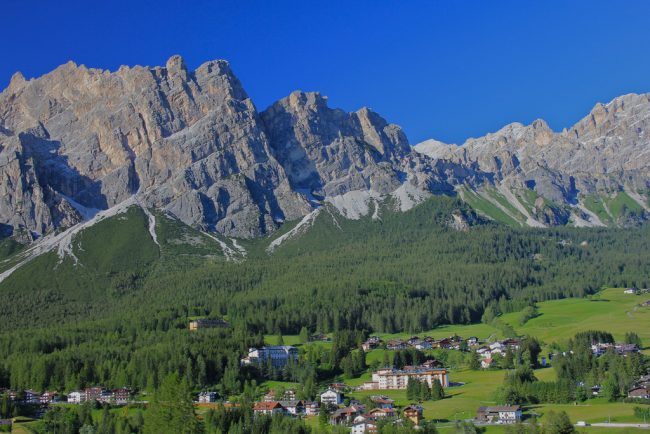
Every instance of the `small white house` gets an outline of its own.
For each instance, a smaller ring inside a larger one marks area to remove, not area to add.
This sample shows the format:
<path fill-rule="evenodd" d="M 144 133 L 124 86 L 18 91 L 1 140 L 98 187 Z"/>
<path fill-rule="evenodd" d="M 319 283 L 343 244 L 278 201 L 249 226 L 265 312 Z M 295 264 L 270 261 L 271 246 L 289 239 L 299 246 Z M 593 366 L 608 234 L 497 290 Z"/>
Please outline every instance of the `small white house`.
<path fill-rule="evenodd" d="M 327 391 L 323 392 L 320 396 L 320 400 L 323 405 L 328 404 L 334 405 L 338 405 L 343 403 L 343 394 L 339 392 L 332 389 L 328 389 Z"/>
<path fill-rule="evenodd" d="M 211 403 L 216 402 L 217 398 L 217 393 L 213 391 L 203 391 L 205 392 L 201 392 L 198 396 L 198 402 L 201 403 Z"/>
<path fill-rule="evenodd" d="M 362 422 L 354 423 L 351 428 L 351 434 L 363 434 L 369 432 L 377 432 L 377 427 L 375 423 L 368 421 L 364 421 Z"/>
<path fill-rule="evenodd" d="M 70 403 L 74 404 L 78 404 L 85 401 L 86 396 L 84 392 L 77 391 L 73 391 L 68 394 L 67 398 L 67 402 Z"/>

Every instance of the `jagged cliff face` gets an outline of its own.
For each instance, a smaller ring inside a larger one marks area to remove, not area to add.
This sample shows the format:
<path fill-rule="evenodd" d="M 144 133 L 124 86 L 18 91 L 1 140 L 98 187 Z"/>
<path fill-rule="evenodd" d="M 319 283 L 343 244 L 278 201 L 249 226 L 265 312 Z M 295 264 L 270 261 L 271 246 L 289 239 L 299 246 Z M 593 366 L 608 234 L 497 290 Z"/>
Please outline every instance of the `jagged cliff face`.
<path fill-rule="evenodd" d="M 208 62 L 190 73 L 179 56 L 168 60 L 166 68 L 124 67 L 113 73 L 85 68 L 69 63 L 38 79 L 27 81 L 17 74 L 0 97 L 0 123 L 2 127 L 0 158 L 7 163 L 0 168 L 4 201 L 0 206 L 0 219 L 4 224 L 42 234 L 58 226 L 81 219 L 82 207 L 103 209 L 116 205 L 138 192 L 148 206 L 167 209 L 187 223 L 231 235 L 255 236 L 274 229 L 280 220 L 297 218 L 309 210 L 308 202 L 291 190 L 285 171 L 271 155 L 268 140 L 257 111 L 225 61 Z"/>
<path fill-rule="evenodd" d="M 585 199 L 594 196 L 609 197 L 623 191 L 636 202 L 640 209 L 647 211 L 648 205 L 647 193 L 650 188 L 650 94 L 620 96 L 607 104 L 597 104 L 591 113 L 570 129 L 557 133 L 553 132 L 543 120 L 538 120 L 527 126 L 517 123 L 510 124 L 496 132 L 477 139 L 470 139 L 461 146 L 449 145 L 432 140 L 416 145 L 417 150 L 433 158 L 449 159 L 460 164 L 490 173 L 493 177 L 493 184 L 510 193 L 528 189 L 541 197 L 557 204 L 566 206 L 561 215 L 548 215 L 548 210 L 543 210 L 547 215 L 539 215 L 538 224 L 563 224 L 569 222 L 571 213 L 577 222 L 598 224 L 603 223 L 584 203 Z"/>
<path fill-rule="evenodd" d="M 528 212 L 519 206 L 525 224 L 544 225 L 598 222 L 598 216 L 582 205 L 585 195 L 625 189 L 638 200 L 648 188 L 650 103 L 648 95 L 629 95 L 600 106 L 570 130 L 554 134 L 542 120 L 527 126 L 514 124 L 458 147 L 431 141 L 411 148 L 402 130 L 366 108 L 350 113 L 328 107 L 326 98 L 317 93 L 294 92 L 259 114 L 226 61 L 210 61 L 189 72 L 180 56 L 173 56 L 164 67 L 123 67 L 114 72 L 86 68 L 70 62 L 42 77 L 27 81 L 18 72 L 0 95 L 0 235 L 17 234 L 31 238 L 87 220 L 99 211 L 135 200 L 146 207 L 162 209 L 195 227 L 237 237 L 256 237 L 275 230 L 283 221 L 305 217 L 327 202 L 349 219 L 377 212 L 384 200 L 405 211 L 432 194 L 453 194 L 499 188 L 509 201 L 523 188 L 538 195 Z"/>
<path fill-rule="evenodd" d="M 78 223 L 99 210 L 113 207 L 136 195 L 140 204 L 168 211 L 193 226 L 231 236 L 254 237 L 271 231 L 284 221 L 300 218 L 331 197 L 342 207 L 349 206 L 349 199 L 335 199 L 353 193 L 357 207 L 403 187 L 402 201 L 407 207 L 424 197 L 433 185 L 451 192 L 444 178 L 410 147 L 402 130 L 366 108 L 352 114 L 329 108 L 320 94 L 296 92 L 272 106 L 260 115 L 225 60 L 205 63 L 195 71 L 188 71 L 181 57 L 173 56 L 164 67 L 123 67 L 115 72 L 90 69 L 71 62 L 38 79 L 27 81 L 18 73 L 0 96 L 0 171 L 1 183 L 0 218 L 3 234 L 18 230 L 37 236 Z"/>
<path fill-rule="evenodd" d="M 353 113 L 331 109 L 327 106 L 326 99 L 317 93 L 294 92 L 288 97 L 279 101 L 260 114 L 269 132 L 271 147 L 276 158 L 286 169 L 293 189 L 308 191 L 319 197 L 342 195 L 355 190 L 374 190 L 380 193 L 389 193 L 401 184 L 395 169 L 411 151 L 408 141 L 399 127 L 387 124 L 381 117 L 365 108 Z"/>

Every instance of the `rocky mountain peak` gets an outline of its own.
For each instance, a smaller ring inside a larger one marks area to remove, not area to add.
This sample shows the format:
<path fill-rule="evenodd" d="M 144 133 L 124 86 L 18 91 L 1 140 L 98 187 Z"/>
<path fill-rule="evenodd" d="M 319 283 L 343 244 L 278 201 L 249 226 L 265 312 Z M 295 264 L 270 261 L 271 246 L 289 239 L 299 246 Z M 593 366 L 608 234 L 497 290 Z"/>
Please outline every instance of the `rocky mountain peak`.
<path fill-rule="evenodd" d="M 484 137 L 468 140 L 460 147 L 432 141 L 411 148 L 402 129 L 366 107 L 350 112 L 328 106 L 328 98 L 317 92 L 296 91 L 259 113 L 226 60 L 212 60 L 191 71 L 180 56 L 174 55 L 162 67 L 124 66 L 115 71 L 88 68 L 70 61 L 44 76 L 27 81 L 18 72 L 0 95 L 0 180 L 0 234 L 26 232 L 33 238 L 76 223 L 101 210 L 113 209 L 131 201 L 164 211 L 197 228 L 237 237 L 255 237 L 274 231 L 282 222 L 307 216 L 326 201 L 338 208 L 345 217 L 356 218 L 378 209 L 377 203 L 391 195 L 402 211 L 410 208 L 432 194 L 453 194 L 456 188 L 504 188 L 504 194 L 513 189 L 532 188 L 536 194 L 563 206 L 576 206 L 582 195 L 614 189 L 639 192 L 649 190 L 650 95 L 626 95 L 606 104 L 596 106 L 589 115 L 563 134 L 555 134 L 542 119 L 526 126 L 516 122 Z M 566 213 L 555 219 L 542 209 L 543 221 L 567 222 Z M 544 200 L 533 200 L 536 209 L 546 207 Z"/>

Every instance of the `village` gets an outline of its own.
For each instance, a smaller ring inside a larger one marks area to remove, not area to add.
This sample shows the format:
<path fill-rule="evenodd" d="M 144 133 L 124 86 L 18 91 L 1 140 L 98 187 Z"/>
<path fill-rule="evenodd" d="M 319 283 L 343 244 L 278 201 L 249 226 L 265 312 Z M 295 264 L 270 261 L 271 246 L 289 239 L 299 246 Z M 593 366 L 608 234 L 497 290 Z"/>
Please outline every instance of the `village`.
<path fill-rule="evenodd" d="M 269 372 L 281 372 L 305 362 L 309 348 L 330 349 L 334 343 L 331 335 L 310 334 L 305 343 L 288 345 L 267 345 L 249 348 L 239 359 L 240 368 L 258 374 L 262 380 L 252 401 L 242 401 L 241 396 L 224 394 L 219 388 L 194 391 L 193 402 L 198 414 L 211 408 L 238 409 L 245 405 L 254 417 L 272 416 L 302 419 L 312 424 L 344 428 L 353 433 L 374 433 L 387 424 L 399 426 L 422 427 L 450 423 L 448 417 L 438 416 L 434 401 L 453 401 L 464 394 L 468 368 L 448 363 L 451 359 L 477 365 L 469 369 L 479 375 L 491 373 L 502 375 L 512 370 L 505 363 L 530 345 L 526 336 L 499 339 L 493 336 L 483 339 L 476 336 L 464 338 L 454 333 L 447 337 L 437 339 L 427 335 L 402 337 L 371 335 L 364 338 L 352 352 L 373 361 L 352 377 L 337 376 L 318 383 L 315 392 L 307 400 L 299 385 L 290 382 L 272 381 L 262 376 Z M 12 402 L 33 408 L 34 417 L 43 416 L 48 409 L 58 406 L 92 404 L 94 408 L 132 406 L 147 408 L 150 398 L 145 391 L 134 390 L 127 386 L 116 388 L 93 385 L 82 389 L 61 392 L 48 391 L 0 389 L 0 396 L 5 396 Z M 472 411 L 456 412 L 455 419 L 481 426 L 499 426 L 515 424 L 533 418 L 538 415 L 526 405 L 490 402 L 473 407 Z M 595 339 L 588 348 L 592 356 L 597 359 L 614 355 L 624 358 L 638 355 L 641 349 L 638 344 Z M 650 373 L 645 372 L 635 379 L 622 399 L 643 404 L 650 402 Z M 574 351 L 552 351 L 548 349 L 534 361 L 538 373 L 550 372 L 556 358 L 571 358 Z M 191 333 L 200 333 L 202 329 L 226 328 L 230 326 L 225 320 L 204 318 L 190 321 L 187 326 Z M 589 384 L 588 392 L 594 399 L 602 396 L 603 384 Z M 398 355 L 409 353 L 417 363 L 398 364 Z M 587 387 L 581 381 L 576 387 Z"/>
<path fill-rule="evenodd" d="M 449 377 L 451 371 L 435 358 L 429 358 L 415 366 L 404 366 L 399 369 L 391 366 L 380 367 L 372 372 L 369 380 L 353 386 L 341 382 L 326 384 L 313 400 L 298 399 L 296 389 L 267 390 L 252 406 L 254 416 L 271 416 L 280 415 L 297 418 L 318 417 L 331 425 L 348 427 L 352 433 L 376 433 L 379 422 L 418 427 L 426 422 L 421 400 L 414 399 L 409 404 L 399 406 L 384 392 L 395 391 L 404 391 L 416 385 L 423 388 L 430 394 L 433 389 L 440 388 L 443 397 L 446 389 L 463 387 L 463 383 L 453 383 Z M 385 341 L 377 336 L 371 336 L 361 344 L 360 350 L 367 353 L 382 348 L 392 352 L 410 349 L 424 352 L 436 349 L 474 353 L 480 358 L 480 369 L 485 370 L 495 369 L 494 360 L 521 349 L 522 339 L 507 339 L 485 342 L 473 336 L 466 339 L 455 335 L 441 339 L 413 336 L 407 339 L 393 339 Z M 55 391 L 38 392 L 33 390 L 16 391 L 7 389 L 0 390 L 0 396 L 5 395 L 12 401 L 38 408 L 41 415 L 50 405 L 92 403 L 96 405 L 123 406 L 131 404 L 147 405 L 146 399 L 136 399 L 136 394 L 128 387 L 109 389 L 99 386 L 62 393 Z M 270 366 L 280 369 L 299 361 L 300 348 L 290 345 L 277 345 L 249 349 L 239 362 L 244 367 Z M 512 424 L 519 422 L 525 417 L 521 406 L 517 405 L 478 406 L 472 421 L 477 424 L 494 425 Z M 227 409 L 239 407 L 239 402 L 229 400 L 218 392 L 206 390 L 195 395 L 194 403 L 197 407 L 219 405 Z M 590 347 L 594 356 L 599 357 L 610 351 L 623 356 L 639 352 L 638 345 L 596 342 Z M 650 375 L 646 374 L 638 378 L 628 393 L 629 399 L 650 400 Z M 195 331 L 199 328 L 224 327 L 224 321 L 205 320 L 198 323 L 190 323 L 190 330 Z M 330 339 L 322 335 L 310 336 L 310 341 L 326 342 Z M 549 360 L 541 356 L 541 366 L 545 368 L 555 354 L 549 354 Z M 356 399 L 356 393 L 369 391 L 376 392 Z M 592 387 L 592 393 L 598 396 L 600 385 Z"/>

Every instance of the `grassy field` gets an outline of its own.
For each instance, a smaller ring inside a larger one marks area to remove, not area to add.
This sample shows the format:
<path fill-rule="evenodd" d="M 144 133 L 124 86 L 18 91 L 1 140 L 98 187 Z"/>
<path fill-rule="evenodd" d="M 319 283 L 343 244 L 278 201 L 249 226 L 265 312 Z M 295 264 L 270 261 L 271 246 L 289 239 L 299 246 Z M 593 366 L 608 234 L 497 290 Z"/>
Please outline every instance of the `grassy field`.
<path fill-rule="evenodd" d="M 650 345 L 650 307 L 643 307 L 639 304 L 650 299 L 650 294 L 637 296 L 623 293 L 623 288 L 608 288 L 589 298 L 571 298 L 538 303 L 539 316 L 528 321 L 522 327 L 519 323 L 520 312 L 501 315 L 500 319 L 513 327 L 518 334 L 534 336 L 548 344 L 554 341 L 560 343 L 567 341 L 580 331 L 593 330 L 605 330 L 611 332 L 617 340 L 622 340 L 626 332 L 635 331 L 642 339 L 646 346 Z M 417 333 L 418 336 L 431 336 L 438 339 L 456 334 L 465 338 L 473 336 L 483 339 L 503 337 L 500 330 L 488 324 L 472 324 L 443 326 L 432 330 Z M 410 337 L 412 333 L 398 333 L 394 334 L 377 334 L 383 339 L 404 339 Z M 371 353 L 369 361 L 376 356 Z"/>
<path fill-rule="evenodd" d="M 519 313 L 504 314 L 501 319 L 514 327 L 518 334 L 535 336 L 547 343 L 555 341 L 559 343 L 566 341 L 578 332 L 588 330 L 605 330 L 612 333 L 617 340 L 622 340 L 626 332 L 634 331 L 640 336 L 646 346 L 650 344 L 650 308 L 638 306 L 643 302 L 650 299 L 650 295 L 640 296 L 624 294 L 622 288 L 609 288 L 589 298 L 574 298 L 538 303 L 540 315 L 530 320 L 523 326 L 519 326 Z"/>
<path fill-rule="evenodd" d="M 446 389 L 447 398 L 439 401 L 428 401 L 423 403 L 424 415 L 427 420 L 434 420 L 444 423 L 459 419 L 466 419 L 473 418 L 479 406 L 495 404 L 493 396 L 494 391 L 502 382 L 505 372 L 500 370 L 488 371 L 480 371 L 462 370 L 450 372 L 450 381 L 464 383 L 464 385 Z M 543 415 L 551 410 L 558 411 L 562 410 L 567 412 L 572 421 L 582 420 L 590 423 L 596 423 L 608 421 L 630 423 L 640 421 L 634 417 L 633 409 L 636 404 L 620 403 L 610 403 L 601 398 L 590 400 L 583 404 L 576 405 L 572 404 L 547 404 L 531 406 L 526 409 L 526 414 L 538 414 L 543 421 Z M 411 403 L 406 398 L 406 390 L 390 390 L 388 391 L 360 391 L 354 392 L 350 395 L 357 399 L 372 395 L 383 394 L 395 400 L 397 405 L 402 406 Z M 535 370 L 535 375 L 541 380 L 553 380 L 556 372 L 551 368 Z M 487 432 L 501 432 L 497 430 Z M 628 432 L 624 430 L 619 432 Z"/>
<path fill-rule="evenodd" d="M 560 343 L 565 342 L 578 332 L 588 330 L 605 330 L 611 332 L 617 340 L 622 340 L 626 332 L 636 331 L 647 345 L 650 341 L 650 308 L 638 306 L 648 297 L 624 294 L 622 288 L 609 288 L 592 297 L 583 299 L 566 299 L 539 303 L 539 316 L 530 320 L 521 327 L 518 313 L 502 315 L 501 320 L 511 325 L 519 335 L 534 335 L 547 344 L 554 341 Z M 425 419 L 442 421 L 441 432 L 452 432 L 452 427 L 445 428 L 445 422 L 474 417 L 478 406 L 494 404 L 494 391 L 502 383 L 505 372 L 501 370 L 478 371 L 466 370 L 452 370 L 449 375 L 450 381 L 464 385 L 446 389 L 447 398 L 440 401 L 431 401 L 423 403 Z M 562 405 L 550 404 L 532 406 L 526 410 L 528 414 L 537 414 L 541 417 L 550 410 L 565 410 L 573 422 L 581 420 L 591 423 L 606 422 L 641 422 L 632 415 L 635 404 L 621 403 L 610 403 L 602 399 L 592 399 L 581 405 L 567 404 Z M 502 337 L 498 329 L 488 324 L 473 324 L 442 327 L 417 334 L 441 338 L 457 334 L 464 337 L 476 336 L 482 339 Z M 389 396 L 400 406 L 409 404 L 404 390 L 394 391 L 358 391 L 351 393 L 351 397 L 358 399 L 371 395 L 382 394 Z M 617 433 L 638 432 L 631 428 L 609 428 L 587 427 L 580 431 L 603 433 L 608 432 Z M 551 368 L 535 370 L 535 374 L 540 380 L 551 381 L 555 380 L 555 371 Z M 376 360 L 382 361 L 387 350 L 377 349 L 368 353 L 367 360 L 369 364 Z M 360 377 L 344 381 L 351 386 L 356 386 L 370 380 L 370 374 L 366 373 Z M 410 333 L 379 334 L 384 340 L 411 337 Z M 502 427 L 489 427 L 487 433 L 503 433 Z M 285 343 L 292 342 L 292 337 L 284 336 Z M 269 337 L 270 342 L 275 337 Z"/>

